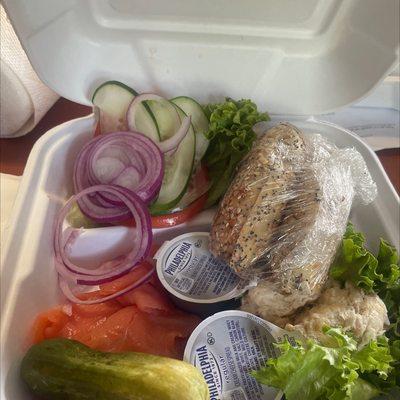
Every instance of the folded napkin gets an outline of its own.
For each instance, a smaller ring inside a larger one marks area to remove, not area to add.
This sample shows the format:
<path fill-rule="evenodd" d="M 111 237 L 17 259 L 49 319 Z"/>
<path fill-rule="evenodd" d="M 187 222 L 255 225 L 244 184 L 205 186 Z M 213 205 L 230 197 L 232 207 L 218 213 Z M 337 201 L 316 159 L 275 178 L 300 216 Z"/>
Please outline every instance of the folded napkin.
<path fill-rule="evenodd" d="M 334 123 L 343 127 L 355 133 L 375 151 L 390 148 L 400 148 L 400 114 L 399 110 L 392 108 L 384 108 L 362 107 L 354 106 L 348 107 L 334 113 L 325 114 L 317 116 L 316 119 L 322 120 Z"/>
<path fill-rule="evenodd" d="M 0 5 L 0 12 L 1 16 L 0 25 L 1 32 L 0 61 L 0 78 L 1 82 L 0 89 L 0 137 L 17 137 L 25 134 L 32 130 L 58 98 L 59 96 L 43 84 L 34 71 L 15 33 L 2 5 Z"/>

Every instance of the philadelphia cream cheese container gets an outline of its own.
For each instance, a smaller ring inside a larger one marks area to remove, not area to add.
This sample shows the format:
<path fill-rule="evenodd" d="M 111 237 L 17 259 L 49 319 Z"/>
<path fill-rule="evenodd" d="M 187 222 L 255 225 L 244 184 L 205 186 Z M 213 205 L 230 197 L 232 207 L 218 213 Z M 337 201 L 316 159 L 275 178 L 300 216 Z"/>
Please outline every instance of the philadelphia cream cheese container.
<path fill-rule="evenodd" d="M 237 308 L 239 304 L 235 304 L 235 300 L 239 297 L 248 289 L 249 285 L 236 275 L 228 265 L 213 256 L 209 250 L 209 232 L 191 232 L 177 237 L 164 243 L 155 255 L 157 262 L 157 274 L 164 287 L 171 294 L 174 301 L 180 308 L 199 314 L 208 314 L 225 309 Z"/>
<path fill-rule="evenodd" d="M 272 357 L 277 357 L 279 351 L 273 343 L 281 342 L 286 338 L 293 344 L 296 336 L 250 313 L 237 310 L 219 312 L 206 319 L 194 330 L 187 343 L 184 354 L 184 361 L 188 362 L 197 367 L 201 372 L 208 385 L 210 394 L 210 400 L 280 400 L 284 394 L 276 389 L 259 384 L 250 374 L 251 371 L 259 369 L 264 366 L 267 360 Z"/>

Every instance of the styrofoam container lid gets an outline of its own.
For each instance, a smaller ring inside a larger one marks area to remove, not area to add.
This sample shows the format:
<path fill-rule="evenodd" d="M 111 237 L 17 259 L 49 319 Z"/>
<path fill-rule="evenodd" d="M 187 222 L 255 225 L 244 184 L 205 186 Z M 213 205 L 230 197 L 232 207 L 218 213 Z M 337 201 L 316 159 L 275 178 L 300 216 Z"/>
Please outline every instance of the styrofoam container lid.
<path fill-rule="evenodd" d="M 95 87 L 105 80 L 114 79 L 122 81 L 140 92 L 154 91 L 169 96 L 185 94 L 203 102 L 220 99 L 224 96 L 251 98 L 262 108 L 274 113 L 291 114 L 316 114 L 329 111 L 356 101 L 373 89 L 397 63 L 399 58 L 399 0 L 301 0 L 253 0 L 247 3 L 240 0 L 169 1 L 111 0 L 4 0 L 4 4 L 32 64 L 43 81 L 62 96 L 83 104 L 88 104 Z"/>

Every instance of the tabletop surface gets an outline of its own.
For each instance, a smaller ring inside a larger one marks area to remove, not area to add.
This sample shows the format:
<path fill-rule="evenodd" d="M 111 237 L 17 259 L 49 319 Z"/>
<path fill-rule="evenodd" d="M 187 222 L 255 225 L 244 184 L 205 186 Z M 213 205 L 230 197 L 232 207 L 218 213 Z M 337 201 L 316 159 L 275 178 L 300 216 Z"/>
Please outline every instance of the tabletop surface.
<path fill-rule="evenodd" d="M 15 175 L 22 175 L 30 152 L 35 142 L 45 133 L 50 129 L 66 121 L 87 115 L 91 113 L 91 108 L 70 101 L 63 98 L 60 98 L 31 132 L 24 136 L 18 138 L 8 139 L 0 139 L 0 150 L 1 154 L 0 161 L 0 172 Z M 377 154 L 390 179 L 399 194 L 400 192 L 400 148 L 395 149 L 389 149 L 378 151 Z"/>

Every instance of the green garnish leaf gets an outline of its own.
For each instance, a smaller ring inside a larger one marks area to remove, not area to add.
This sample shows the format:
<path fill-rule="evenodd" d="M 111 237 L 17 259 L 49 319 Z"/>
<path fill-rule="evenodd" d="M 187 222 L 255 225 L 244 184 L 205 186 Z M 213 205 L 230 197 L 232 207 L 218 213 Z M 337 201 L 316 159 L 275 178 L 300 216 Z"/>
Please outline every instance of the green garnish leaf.
<path fill-rule="evenodd" d="M 259 113 L 255 104 L 249 100 L 242 100 L 236 101 L 227 97 L 224 103 L 210 104 L 205 107 L 205 111 L 210 121 L 209 129 L 205 136 L 210 140 L 208 149 L 203 159 L 207 167 L 212 183 L 209 193 L 207 203 L 207 207 L 215 204 L 226 191 L 233 177 L 236 167 L 243 157 L 249 152 L 256 137 L 256 135 L 252 128 L 257 122 L 270 120 L 267 113 Z"/>
<path fill-rule="evenodd" d="M 355 231 L 354 226 L 349 223 L 342 241 L 341 247 L 337 256 L 331 268 L 330 273 L 331 277 L 342 282 L 349 281 L 360 288 L 369 293 L 374 292 L 378 294 L 385 304 L 387 309 L 390 322 L 390 327 L 385 334 L 389 341 L 389 345 L 392 356 L 394 359 L 394 367 L 388 378 L 382 381 L 381 377 L 372 374 L 364 374 L 363 377 L 376 386 L 383 390 L 396 386 L 400 386 L 400 279 L 399 257 L 397 250 L 383 239 L 380 240 L 378 255 L 374 256 L 365 246 L 365 238 L 363 234 Z"/>
<path fill-rule="evenodd" d="M 400 276 L 400 269 L 398 263 L 398 254 L 395 248 L 381 238 L 378 256 L 376 258 L 365 246 L 365 238 L 363 234 L 355 231 L 353 224 L 349 223 L 348 224 L 339 253 L 330 270 L 331 277 L 342 282 L 350 281 L 355 285 L 367 292 L 374 292 L 378 293 L 398 285 Z"/>
<path fill-rule="evenodd" d="M 294 347 L 287 341 L 277 345 L 281 353 L 277 359 L 268 359 L 266 367 L 251 373 L 260 383 L 280 389 L 284 392 L 287 400 L 303 399 L 314 400 L 328 399 L 333 400 L 366 400 L 371 399 L 382 392 L 381 388 L 362 378 L 362 374 L 372 373 L 381 380 L 385 380 L 392 369 L 393 358 L 390 351 L 387 339 L 383 337 L 371 342 L 366 346 L 359 350 L 356 342 L 350 335 L 343 333 L 340 329 L 325 327 L 324 332 L 328 338 L 328 344 L 322 345 L 313 340 L 308 340 L 304 342 L 298 342 Z"/>

